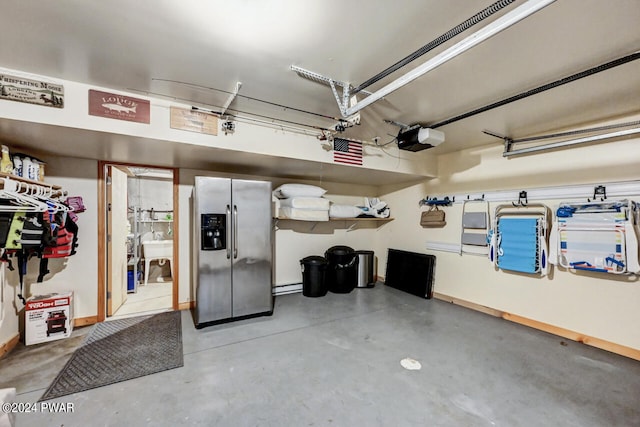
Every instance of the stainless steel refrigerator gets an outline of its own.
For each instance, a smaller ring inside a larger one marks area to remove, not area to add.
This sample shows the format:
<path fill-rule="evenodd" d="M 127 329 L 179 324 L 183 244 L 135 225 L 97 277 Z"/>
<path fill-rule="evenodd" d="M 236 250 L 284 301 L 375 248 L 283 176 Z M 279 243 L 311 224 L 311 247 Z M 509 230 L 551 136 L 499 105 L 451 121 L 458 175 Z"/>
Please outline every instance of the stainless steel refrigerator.
<path fill-rule="evenodd" d="M 196 328 L 201 328 L 212 324 L 273 313 L 272 278 L 272 243 L 271 182 L 207 177 L 196 177 L 193 201 L 194 225 L 194 265 L 193 278 L 196 300 L 193 314 Z"/>

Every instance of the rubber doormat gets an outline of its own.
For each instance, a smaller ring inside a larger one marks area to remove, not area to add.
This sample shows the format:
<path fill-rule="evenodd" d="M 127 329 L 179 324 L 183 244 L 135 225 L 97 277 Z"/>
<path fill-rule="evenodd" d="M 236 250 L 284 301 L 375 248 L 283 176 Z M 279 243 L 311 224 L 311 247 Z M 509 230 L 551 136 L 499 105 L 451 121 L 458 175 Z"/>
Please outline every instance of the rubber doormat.
<path fill-rule="evenodd" d="M 147 375 L 183 366 L 183 354 L 180 310 L 153 315 L 129 318 L 96 324 L 82 345 L 77 349 L 40 399 L 40 401 L 47 400 Z"/>

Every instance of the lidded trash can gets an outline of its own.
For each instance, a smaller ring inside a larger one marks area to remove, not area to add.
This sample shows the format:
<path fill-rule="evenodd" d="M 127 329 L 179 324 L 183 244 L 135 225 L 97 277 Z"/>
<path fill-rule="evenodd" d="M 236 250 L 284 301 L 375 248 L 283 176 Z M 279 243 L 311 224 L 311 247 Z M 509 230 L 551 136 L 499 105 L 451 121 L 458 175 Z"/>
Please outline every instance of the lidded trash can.
<path fill-rule="evenodd" d="M 325 279 L 325 275 L 327 267 L 327 260 L 321 256 L 308 256 L 299 261 L 302 269 L 303 283 L 303 295 L 307 297 L 321 297 L 327 294 L 327 284 Z"/>
<path fill-rule="evenodd" d="M 353 249 L 347 246 L 334 246 L 325 251 L 325 256 L 327 263 L 326 279 L 328 288 L 331 292 L 338 293 L 349 293 L 357 286 L 357 279 L 358 257 Z"/>
<path fill-rule="evenodd" d="M 374 251 L 368 250 L 359 250 L 355 252 L 358 257 L 358 262 L 357 285 L 358 288 L 366 288 L 375 286 L 374 275 Z"/>

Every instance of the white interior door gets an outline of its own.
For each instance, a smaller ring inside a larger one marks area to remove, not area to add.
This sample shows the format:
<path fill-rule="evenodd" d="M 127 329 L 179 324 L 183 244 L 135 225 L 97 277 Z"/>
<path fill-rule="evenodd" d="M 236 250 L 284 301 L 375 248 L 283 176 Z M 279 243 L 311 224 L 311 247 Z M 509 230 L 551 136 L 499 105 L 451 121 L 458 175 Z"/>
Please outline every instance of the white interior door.
<path fill-rule="evenodd" d="M 108 166 L 107 191 L 107 203 L 108 208 L 107 219 L 108 234 L 107 239 L 108 270 L 107 287 L 107 315 L 112 316 L 126 300 L 127 296 L 127 248 L 126 244 L 127 234 L 127 174 L 113 166 Z"/>

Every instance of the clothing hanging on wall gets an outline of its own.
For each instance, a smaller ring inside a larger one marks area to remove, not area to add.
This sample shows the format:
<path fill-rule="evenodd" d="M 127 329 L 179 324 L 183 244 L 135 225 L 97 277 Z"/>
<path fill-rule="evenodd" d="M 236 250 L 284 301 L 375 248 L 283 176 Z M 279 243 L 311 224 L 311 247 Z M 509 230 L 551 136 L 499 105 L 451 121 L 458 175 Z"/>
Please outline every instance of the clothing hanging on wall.
<path fill-rule="evenodd" d="M 4 177 L 0 182 L 2 186 L 0 190 L 0 248 L 2 252 L 1 261 L 5 262 L 10 270 L 14 269 L 11 258 L 16 258 L 20 285 L 18 297 L 26 304 L 23 294 L 24 278 L 27 271 L 28 260 L 34 257 L 40 258 L 38 282 L 43 281 L 45 275 L 49 273 L 48 266 L 48 259 L 67 257 L 76 253 L 78 227 L 69 214 L 74 209 L 61 200 L 63 192 L 55 191 L 50 187 L 16 181 Z"/>

